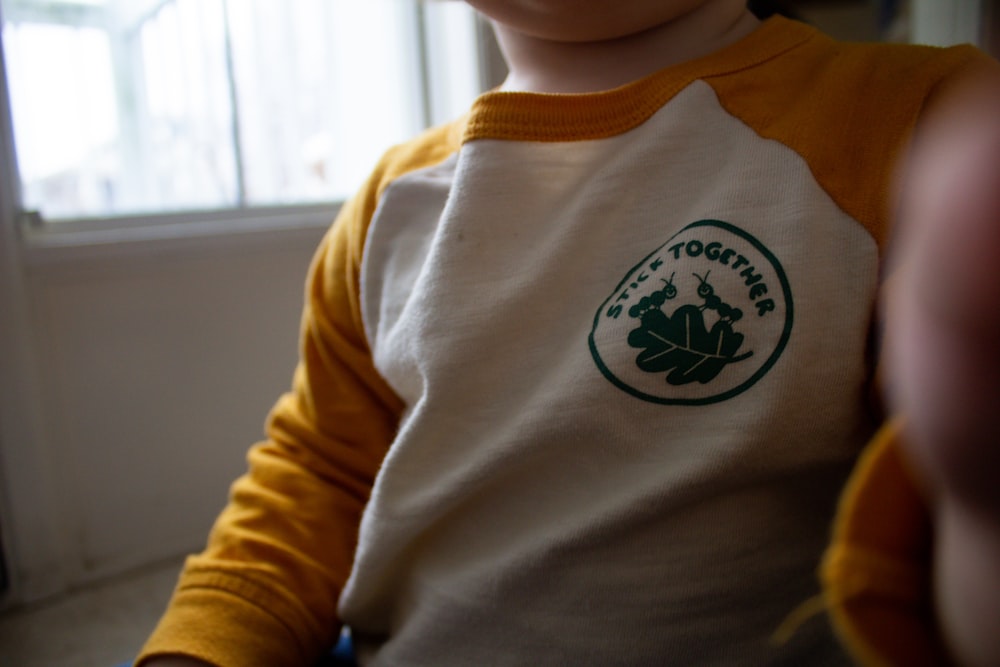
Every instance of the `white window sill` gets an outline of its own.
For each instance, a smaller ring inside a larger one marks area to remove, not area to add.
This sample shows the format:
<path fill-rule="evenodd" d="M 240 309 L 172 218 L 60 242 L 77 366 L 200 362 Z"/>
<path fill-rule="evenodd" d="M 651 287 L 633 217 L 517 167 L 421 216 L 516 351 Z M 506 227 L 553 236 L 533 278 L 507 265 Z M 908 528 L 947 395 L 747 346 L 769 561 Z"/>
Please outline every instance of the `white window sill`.
<path fill-rule="evenodd" d="M 106 219 L 45 222 L 32 221 L 28 215 L 21 225 L 22 259 L 27 267 L 32 267 L 153 254 L 157 255 L 177 251 L 205 251 L 234 250 L 276 242 L 317 241 L 332 222 L 341 205 L 337 203 L 294 206 L 132 216 Z"/>

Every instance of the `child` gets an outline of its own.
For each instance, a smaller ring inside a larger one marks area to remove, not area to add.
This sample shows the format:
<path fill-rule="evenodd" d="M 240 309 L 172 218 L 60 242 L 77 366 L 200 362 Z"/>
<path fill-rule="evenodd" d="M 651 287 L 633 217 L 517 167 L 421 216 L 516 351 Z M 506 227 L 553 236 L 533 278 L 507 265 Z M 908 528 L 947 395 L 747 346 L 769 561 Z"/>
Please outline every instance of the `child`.
<path fill-rule="evenodd" d="M 971 664 L 997 664 L 1000 542 L 996 430 L 988 420 L 1000 388 L 998 247 L 999 79 L 992 61 L 973 49 L 842 45 L 783 17 L 760 24 L 740 0 L 469 0 L 493 22 L 511 71 L 503 90 L 480 97 L 468 116 L 389 151 L 361 193 L 345 206 L 310 268 L 300 363 L 292 392 L 281 399 L 202 555 L 190 558 L 170 608 L 142 654 L 143 665 L 311 665 L 349 625 L 362 665 L 837 665 L 849 660 L 825 622 L 803 617 L 781 642 L 768 641 L 791 612 L 810 597 L 839 494 L 860 453 L 884 419 L 876 401 L 873 311 L 883 282 L 894 294 L 888 320 L 887 378 L 897 401 L 892 411 L 911 415 L 904 453 L 899 423 L 883 428 L 850 481 L 822 569 L 825 597 L 841 639 L 859 659 L 892 664 L 937 664 L 948 652 Z M 894 167 L 918 124 L 927 138 L 916 143 L 903 215 L 906 228 L 898 265 L 884 270 Z M 930 610 L 929 521 L 933 516 L 936 619 Z"/>

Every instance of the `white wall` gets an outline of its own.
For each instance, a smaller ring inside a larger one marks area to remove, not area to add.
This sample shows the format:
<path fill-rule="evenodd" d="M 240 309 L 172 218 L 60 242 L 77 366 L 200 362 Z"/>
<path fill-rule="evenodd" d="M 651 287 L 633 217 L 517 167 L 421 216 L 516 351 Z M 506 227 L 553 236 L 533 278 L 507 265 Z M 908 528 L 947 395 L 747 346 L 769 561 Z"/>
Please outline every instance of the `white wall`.
<path fill-rule="evenodd" d="M 81 248 L 48 248 L 22 253 L 19 263 L 24 312 L 18 321 L 6 317 L 4 323 L 29 335 L 16 356 L 21 367 L 16 407 L 8 403 L 0 438 L 7 540 L 16 582 L 15 600 L 30 600 L 199 547 L 225 498 L 229 483 L 243 470 L 246 447 L 261 437 L 265 415 L 276 397 L 288 387 L 297 353 L 297 338 L 305 272 L 323 228 L 304 229 Z M 6 365 L 2 379 L 6 386 L 14 379 Z"/>

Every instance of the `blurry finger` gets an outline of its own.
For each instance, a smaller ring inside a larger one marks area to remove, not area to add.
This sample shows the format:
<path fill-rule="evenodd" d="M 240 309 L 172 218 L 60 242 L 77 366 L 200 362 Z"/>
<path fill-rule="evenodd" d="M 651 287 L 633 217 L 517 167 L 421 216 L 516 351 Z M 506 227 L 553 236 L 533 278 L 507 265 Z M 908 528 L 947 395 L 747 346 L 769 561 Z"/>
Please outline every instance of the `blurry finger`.
<path fill-rule="evenodd" d="M 963 91 L 946 113 L 939 114 L 926 129 L 913 152 L 900 199 L 902 235 L 897 251 L 900 264 L 892 296 L 887 307 L 887 361 L 891 396 L 897 410 L 907 415 L 914 453 L 932 482 L 968 497 L 972 502 L 990 504 L 1000 509 L 1000 422 L 1000 84 Z"/>

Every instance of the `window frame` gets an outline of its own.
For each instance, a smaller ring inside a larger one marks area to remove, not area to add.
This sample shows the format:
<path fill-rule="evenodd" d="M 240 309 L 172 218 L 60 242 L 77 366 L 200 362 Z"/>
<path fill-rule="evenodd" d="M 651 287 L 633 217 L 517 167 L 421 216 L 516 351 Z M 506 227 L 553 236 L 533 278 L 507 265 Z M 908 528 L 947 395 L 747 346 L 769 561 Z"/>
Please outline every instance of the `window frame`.
<path fill-rule="evenodd" d="M 339 200 L 277 205 L 249 205 L 241 192 L 238 204 L 223 207 L 174 211 L 155 211 L 104 216 L 59 218 L 49 222 L 38 212 L 25 208 L 15 138 L 3 35 L 0 31 L 0 188 L 0 224 L 6 228 L 3 233 L 13 232 L 21 249 L 22 259 L 30 265 L 82 253 L 86 255 L 114 245 L 145 246 L 175 243 L 185 244 L 188 239 L 232 238 L 234 234 L 256 235 L 299 231 L 307 232 L 327 227 L 343 203 Z M 415 0 L 415 38 L 420 56 L 416 68 L 422 107 L 419 111 L 420 123 L 425 128 L 447 120 L 434 106 L 434 100 L 441 98 L 446 81 L 434 75 L 429 63 L 442 56 L 431 52 L 438 47 L 428 38 L 435 28 L 423 0 Z M 488 23 L 476 14 L 475 36 L 476 68 L 481 91 L 498 86 L 506 74 L 506 68 Z M 142 4 L 130 15 L 136 22 L 173 0 L 142 0 Z M 98 9 L 82 5 L 78 7 L 64 7 L 68 23 L 96 15 Z M 0 6 L 0 26 L 5 23 L 4 9 Z M 29 13 L 35 10 L 28 7 L 19 9 Z"/>

